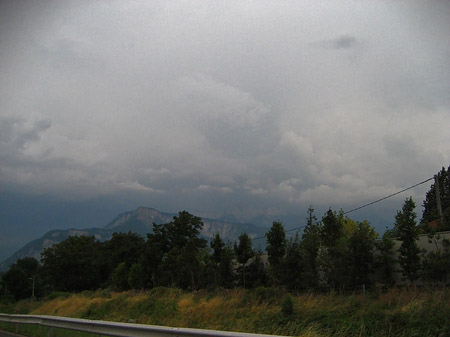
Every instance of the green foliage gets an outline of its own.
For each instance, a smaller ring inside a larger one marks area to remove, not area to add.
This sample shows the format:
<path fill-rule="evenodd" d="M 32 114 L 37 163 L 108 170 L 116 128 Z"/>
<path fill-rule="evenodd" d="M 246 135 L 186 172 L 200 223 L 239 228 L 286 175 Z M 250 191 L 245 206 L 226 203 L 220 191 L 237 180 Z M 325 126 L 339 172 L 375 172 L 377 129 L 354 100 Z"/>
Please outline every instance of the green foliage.
<path fill-rule="evenodd" d="M 242 285 L 245 289 L 246 285 L 246 265 L 250 258 L 254 257 L 254 251 L 252 247 L 252 243 L 251 239 L 248 234 L 244 232 L 239 237 L 238 243 L 234 243 L 234 250 L 236 255 L 237 261 L 241 264 L 242 276 Z"/>
<path fill-rule="evenodd" d="M 303 269 L 303 281 L 306 288 L 314 288 L 317 286 L 319 277 L 318 272 L 317 257 L 318 259 L 319 247 L 322 245 L 321 236 L 322 229 L 320 224 L 315 223 L 316 217 L 314 213 L 314 209 L 310 205 L 308 212 L 307 224 L 304 230 L 300 244 L 302 265 Z M 298 238 L 296 238 L 297 242 Z"/>
<path fill-rule="evenodd" d="M 402 273 L 403 277 L 413 283 L 418 279 L 420 270 L 420 251 L 416 242 L 418 238 L 418 229 L 416 223 L 416 215 L 414 211 L 416 205 L 411 197 L 406 199 L 402 208 L 402 211 L 398 211 L 395 217 L 395 229 L 399 236 L 401 243 L 399 250 L 399 262 L 402 269 Z"/>
<path fill-rule="evenodd" d="M 317 260 L 319 265 L 318 267 L 322 270 L 324 279 L 328 286 L 334 289 L 343 289 L 349 282 L 349 267 L 347 259 L 348 251 L 348 245 L 344 236 L 344 224 L 345 218 L 342 211 L 338 213 L 329 209 L 322 218 L 321 233 L 321 249 L 319 250 Z"/>
<path fill-rule="evenodd" d="M 145 285 L 144 282 L 145 282 L 145 278 L 144 269 L 141 263 L 134 263 L 130 268 L 128 275 L 127 282 L 129 287 L 133 289 L 143 289 Z"/>
<path fill-rule="evenodd" d="M 127 232 L 129 233 L 114 233 L 110 240 L 106 241 L 103 245 L 102 250 L 103 254 L 103 258 L 107 265 L 110 271 L 114 270 L 120 263 L 125 263 L 129 267 L 140 260 L 143 250 L 145 241 L 142 237 L 135 233 Z"/>
<path fill-rule="evenodd" d="M 375 270 L 375 257 L 374 253 L 375 247 L 375 241 L 378 235 L 366 220 L 363 222 L 358 222 L 355 230 L 350 237 L 348 245 L 348 258 L 350 282 L 350 286 L 355 287 L 359 285 L 368 285 L 371 283 L 370 276 Z"/>
<path fill-rule="evenodd" d="M 437 177 L 439 185 L 439 190 L 441 198 L 441 206 L 444 219 L 442 223 L 439 220 L 439 215 L 437 206 L 436 191 L 436 182 L 432 184 L 429 190 L 426 194 L 426 198 L 423 202 L 423 210 L 421 222 L 421 229 L 427 233 L 438 231 L 445 231 L 450 230 L 450 165 L 447 170 L 443 166 L 440 172 L 437 173 Z M 435 223 L 435 225 L 430 226 L 430 223 Z"/>
<path fill-rule="evenodd" d="M 76 294 L 67 301 L 37 302 L 25 301 L 17 303 L 10 311 L 26 313 L 53 314 L 55 309 L 62 314 L 67 307 L 78 308 L 71 317 L 126 322 L 132 320 L 136 323 L 195 328 L 297 336 L 379 337 L 398 336 L 448 336 L 450 332 L 450 323 L 447 316 L 450 311 L 450 289 L 431 290 L 393 289 L 376 297 L 346 294 L 341 296 L 333 293 L 321 294 L 301 294 L 293 296 L 274 288 L 258 288 L 254 290 L 226 290 L 186 292 L 176 289 L 159 287 L 147 292 L 138 292 L 132 291 L 119 294 L 113 294 L 112 298 L 105 298 L 95 291 L 91 299 Z M 29 331 L 29 336 L 45 336 L 39 333 Z M 24 333 L 26 326 L 21 326 L 19 332 Z M 61 332 L 54 330 L 56 336 L 61 336 Z M 14 331 L 15 326 L 10 324 L 9 329 Z M 68 330 L 66 336 L 72 336 Z"/>
<path fill-rule="evenodd" d="M 263 253 L 261 251 L 257 251 L 248 266 L 246 266 L 246 286 L 249 288 L 254 288 L 260 286 L 266 286 L 268 282 L 267 277 L 266 269 L 262 260 Z"/>
<path fill-rule="evenodd" d="M 286 317 L 289 317 L 293 315 L 294 313 L 294 299 L 292 295 L 288 294 L 283 301 L 281 305 L 281 310 L 282 314 Z"/>
<path fill-rule="evenodd" d="M 200 274 L 202 252 L 206 247 L 206 240 L 199 237 L 200 231 L 203 227 L 203 223 L 200 218 L 192 215 L 185 211 L 181 211 L 178 215 L 173 217 L 173 221 L 158 228 L 155 236 L 155 240 L 162 239 L 158 246 L 163 249 L 161 268 L 166 277 L 166 283 L 169 279 L 171 284 L 185 289 L 187 288 L 196 289 L 196 284 L 195 277 Z"/>
<path fill-rule="evenodd" d="M 311 281 L 311 285 L 313 283 L 308 276 L 311 275 L 305 275 L 306 266 L 307 262 L 304 255 L 304 250 L 302 250 L 302 244 L 297 233 L 295 237 L 290 240 L 287 245 L 287 250 L 285 260 L 285 268 L 282 273 L 284 285 L 291 291 L 299 291 L 305 288 L 308 281 Z"/>
<path fill-rule="evenodd" d="M 338 241 L 343 235 L 343 222 L 344 218 L 342 210 L 339 214 L 329 209 L 325 214 L 322 219 L 322 226 L 321 235 L 322 241 L 325 246 L 330 249 L 334 249 L 338 245 Z"/>
<path fill-rule="evenodd" d="M 78 291 L 98 288 L 104 280 L 101 273 L 100 248 L 100 244 L 95 240 L 94 236 L 72 236 L 67 239 L 44 250 L 42 254 L 43 271 L 48 283 L 53 290 L 64 291 Z"/>
<path fill-rule="evenodd" d="M 235 277 L 233 265 L 234 253 L 230 243 L 225 244 L 219 234 L 217 233 L 210 243 L 210 245 L 213 250 L 211 258 L 214 277 L 213 281 L 215 287 L 219 286 L 224 287 L 231 287 Z"/>
<path fill-rule="evenodd" d="M 394 266 L 395 260 L 393 256 L 394 254 L 394 241 L 390 237 L 390 233 L 386 231 L 383 235 L 380 240 L 376 242 L 376 248 L 377 252 L 376 259 L 376 268 L 378 272 L 377 281 L 386 286 L 392 286 L 394 283 L 393 275 L 394 271 Z"/>
<path fill-rule="evenodd" d="M 281 275 L 283 270 L 284 260 L 286 252 L 286 244 L 287 246 L 286 233 L 283 224 L 279 221 L 274 221 L 271 228 L 266 234 L 267 247 L 266 248 L 271 269 L 272 278 L 275 284 L 279 284 Z"/>
<path fill-rule="evenodd" d="M 437 249 L 436 251 L 432 251 L 425 255 L 422 262 L 422 275 L 424 279 L 429 281 L 433 283 L 437 283 L 446 284 L 450 273 L 450 241 L 442 238 L 438 237 L 433 239 L 437 240 L 436 245 L 437 247 L 440 239 L 442 242 L 442 248 Z"/>
<path fill-rule="evenodd" d="M 40 266 L 37 260 L 31 257 L 27 257 L 22 259 L 17 260 L 2 277 L 2 281 L 4 290 L 7 294 L 11 294 L 16 300 L 22 299 L 34 296 L 39 297 L 42 295 L 43 287 L 40 276 Z"/>
<path fill-rule="evenodd" d="M 129 289 L 128 280 L 128 272 L 129 270 L 127 265 L 126 262 L 121 262 L 114 270 L 112 274 L 112 284 L 116 290 L 125 290 Z"/>

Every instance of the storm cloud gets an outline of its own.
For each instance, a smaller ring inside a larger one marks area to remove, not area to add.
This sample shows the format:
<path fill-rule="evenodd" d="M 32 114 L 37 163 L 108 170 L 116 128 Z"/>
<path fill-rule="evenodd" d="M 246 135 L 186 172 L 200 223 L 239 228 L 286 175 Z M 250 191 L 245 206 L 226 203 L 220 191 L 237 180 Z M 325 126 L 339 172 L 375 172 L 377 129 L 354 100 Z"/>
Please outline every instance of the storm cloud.
<path fill-rule="evenodd" d="M 320 209 L 331 207 L 347 209 L 389 194 L 431 176 L 441 168 L 450 164 L 450 48 L 449 3 L 433 1 L 426 8 L 419 2 L 243 1 L 239 2 L 193 1 L 188 2 L 146 1 L 3 1 L 0 10 L 0 192 L 15 192 L 27 195 L 49 195 L 79 202 L 95 198 L 126 194 L 141 204 L 170 211 L 188 208 L 202 215 L 215 216 L 234 214 L 241 220 L 250 220 L 257 214 L 297 214 L 301 219 L 310 203 Z M 427 185 L 410 192 L 420 203 Z M 392 201 L 390 206 L 400 208 L 403 195 Z"/>

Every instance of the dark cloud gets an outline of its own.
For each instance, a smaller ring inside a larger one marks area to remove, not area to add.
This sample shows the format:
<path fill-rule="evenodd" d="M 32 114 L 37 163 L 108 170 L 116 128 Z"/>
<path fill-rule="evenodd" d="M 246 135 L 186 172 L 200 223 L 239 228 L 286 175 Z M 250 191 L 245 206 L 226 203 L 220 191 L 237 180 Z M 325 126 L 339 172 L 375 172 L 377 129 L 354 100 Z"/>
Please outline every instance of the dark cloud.
<path fill-rule="evenodd" d="M 28 2 L 5 2 L 0 13 L 0 189 L 32 195 L 55 196 L 62 199 L 80 202 L 91 199 L 126 196 L 127 206 L 136 203 L 174 212 L 185 207 L 209 216 L 234 215 L 242 220 L 255 218 L 262 213 L 274 218 L 279 214 L 303 214 L 310 203 L 321 211 L 330 206 L 346 209 L 385 196 L 431 175 L 450 162 L 449 143 L 450 110 L 447 78 L 450 73 L 447 17 L 438 10 L 398 3 L 368 2 L 355 7 L 352 1 L 321 6 L 315 1 L 296 2 L 268 2 L 186 3 L 133 1 L 79 2 Z M 413 193 L 420 199 L 425 191 L 419 189 Z M 401 204 L 401 197 L 385 207 Z"/>

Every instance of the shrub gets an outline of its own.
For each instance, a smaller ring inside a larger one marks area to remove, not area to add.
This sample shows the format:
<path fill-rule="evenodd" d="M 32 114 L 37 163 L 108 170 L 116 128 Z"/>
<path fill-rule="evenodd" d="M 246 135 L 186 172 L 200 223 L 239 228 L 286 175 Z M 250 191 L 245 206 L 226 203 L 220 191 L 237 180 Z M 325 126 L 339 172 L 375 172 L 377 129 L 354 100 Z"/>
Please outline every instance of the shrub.
<path fill-rule="evenodd" d="M 292 295 L 288 294 L 281 304 L 281 310 L 282 314 L 286 317 L 292 316 L 294 313 L 294 299 Z"/>

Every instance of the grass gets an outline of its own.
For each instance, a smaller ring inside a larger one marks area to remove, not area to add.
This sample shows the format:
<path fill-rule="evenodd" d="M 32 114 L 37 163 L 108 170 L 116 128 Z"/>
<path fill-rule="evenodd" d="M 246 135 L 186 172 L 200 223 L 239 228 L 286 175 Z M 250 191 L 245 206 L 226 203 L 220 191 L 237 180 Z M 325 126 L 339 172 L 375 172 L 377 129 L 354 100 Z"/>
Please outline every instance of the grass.
<path fill-rule="evenodd" d="M 8 307 L 3 306 L 0 311 L 4 312 L 62 316 L 170 326 L 297 336 L 380 336 L 384 337 L 399 336 L 450 336 L 450 321 L 447 316 L 450 311 L 450 289 L 431 290 L 393 289 L 383 294 L 369 294 L 366 298 L 358 294 L 351 295 L 327 294 L 304 294 L 292 296 L 282 290 L 269 288 L 258 288 L 254 290 L 245 290 L 239 289 L 210 291 L 184 292 L 178 289 L 158 288 L 145 292 L 134 291 L 119 293 L 104 290 L 95 292 L 84 292 L 76 295 L 60 294 L 41 301 L 22 301 Z M 89 336 L 84 335 L 57 332 L 62 336 Z M 39 336 L 34 331 L 32 336 Z"/>

